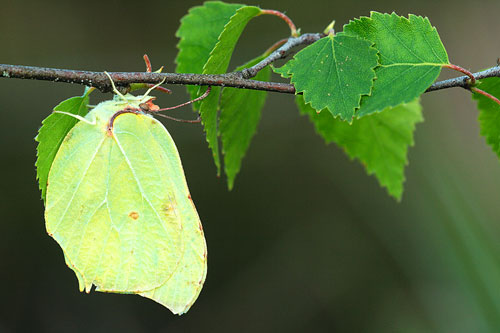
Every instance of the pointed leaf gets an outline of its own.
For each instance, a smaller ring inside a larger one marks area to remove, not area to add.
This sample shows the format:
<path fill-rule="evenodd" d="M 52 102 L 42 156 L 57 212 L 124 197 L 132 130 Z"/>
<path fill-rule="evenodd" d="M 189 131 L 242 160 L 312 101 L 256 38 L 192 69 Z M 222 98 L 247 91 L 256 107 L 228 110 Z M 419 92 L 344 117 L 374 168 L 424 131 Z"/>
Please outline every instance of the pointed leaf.
<path fill-rule="evenodd" d="M 247 23 L 254 17 L 262 13 L 259 8 L 251 6 L 246 6 L 238 9 L 225 26 L 214 49 L 212 51 L 208 60 L 203 69 L 203 74 L 221 74 L 226 72 L 235 46 Z M 201 102 L 199 109 L 207 140 L 209 146 L 212 150 L 213 155 L 218 174 L 220 174 L 220 160 L 217 133 L 217 114 L 221 87 L 213 87 L 210 95 Z"/>
<path fill-rule="evenodd" d="M 42 121 L 42 125 L 35 139 L 38 143 L 37 150 L 37 160 L 35 164 L 37 169 L 37 178 L 39 181 L 39 187 L 41 191 L 41 198 L 45 201 L 48 174 L 55 156 L 61 144 L 68 133 L 79 120 L 69 116 L 57 113 L 52 113 Z M 70 98 L 62 102 L 54 108 L 54 111 L 62 111 L 81 116 L 85 116 L 88 112 L 89 95 L 92 90 L 88 89 L 83 96 L 75 97 Z"/>
<path fill-rule="evenodd" d="M 394 106 L 412 101 L 423 93 L 436 79 L 439 75 L 443 65 L 449 64 L 447 53 L 435 28 L 431 26 L 429 20 L 420 16 L 410 15 L 408 19 L 394 14 L 384 14 L 372 12 L 370 17 L 364 17 L 352 21 L 344 27 L 344 31 L 347 35 L 360 37 L 373 42 L 375 47 L 379 52 L 380 66 L 376 68 L 376 77 L 371 96 L 366 96 L 362 98 L 360 110 L 356 113 L 358 117 L 381 111 L 387 107 Z"/>
<path fill-rule="evenodd" d="M 206 140 L 210 149 L 212 150 L 212 154 L 217 170 L 217 175 L 220 175 L 220 161 L 219 146 L 217 134 L 217 114 L 219 106 L 220 87 L 212 87 L 210 94 L 201 102 L 200 107 L 200 113 L 202 122 L 206 136 Z"/>
<path fill-rule="evenodd" d="M 330 35 L 319 40 L 297 53 L 294 58 L 275 71 L 286 77 L 291 77 L 291 81 L 294 85 L 297 93 L 302 92 L 306 103 L 310 103 L 313 108 L 317 110 L 328 109 L 334 117 L 340 116 L 342 120 L 351 121 L 356 109 L 360 106 L 361 95 L 370 95 L 371 89 L 375 75 L 374 69 L 377 65 L 377 51 L 371 47 L 371 42 L 359 38 L 341 35 L 334 36 Z"/>
<path fill-rule="evenodd" d="M 495 153 L 500 157 L 500 105 L 488 98 L 480 94 L 474 93 L 473 97 L 477 102 L 477 106 L 480 112 L 479 114 L 480 134 L 485 136 L 487 142 L 492 148 Z M 498 98 L 500 97 L 500 78 L 496 77 L 486 78 L 481 80 L 478 88 L 479 88 L 489 93 Z"/>
<path fill-rule="evenodd" d="M 351 125 L 333 118 L 329 113 L 324 112 L 318 113 L 310 106 L 305 104 L 301 96 L 297 96 L 296 101 L 301 113 L 309 115 L 310 120 L 314 123 L 317 132 L 324 138 L 327 143 L 333 142 L 342 147 L 351 159 L 357 158 L 365 167 L 368 174 L 375 174 L 381 186 L 386 187 L 390 195 L 400 200 L 403 192 L 404 168 L 407 163 L 407 153 L 408 147 L 414 145 L 413 134 L 416 124 L 423 121 L 420 104 L 418 100 L 392 108 L 388 108 L 382 112 L 367 116 L 361 119 L 355 119 Z"/>
<path fill-rule="evenodd" d="M 240 4 L 229 4 L 218 1 L 209 1 L 200 6 L 194 7 L 190 9 L 188 14 L 181 19 L 181 24 L 175 35 L 180 39 L 177 47 L 179 50 L 176 60 L 177 65 L 176 72 L 181 73 L 191 73 L 202 74 L 204 65 L 208 61 L 211 52 L 217 43 L 222 32 L 225 26 L 238 9 L 244 6 Z M 187 86 L 188 91 L 192 99 L 198 96 L 199 91 L 199 87 L 195 86 Z M 196 103 L 192 105 L 196 110 L 200 103 Z"/>
<path fill-rule="evenodd" d="M 220 132 L 223 147 L 224 161 L 224 167 L 228 180 L 228 185 L 229 189 L 233 188 L 235 178 L 240 169 L 242 160 L 256 131 L 261 115 L 261 110 L 263 107 L 268 92 L 262 91 L 232 88 L 224 88 L 221 97 Z M 259 72 L 253 79 L 263 81 L 269 81 L 271 72 L 271 68 L 267 67 Z M 264 56 L 255 59 L 237 68 L 237 71 L 253 66 L 262 60 Z"/>

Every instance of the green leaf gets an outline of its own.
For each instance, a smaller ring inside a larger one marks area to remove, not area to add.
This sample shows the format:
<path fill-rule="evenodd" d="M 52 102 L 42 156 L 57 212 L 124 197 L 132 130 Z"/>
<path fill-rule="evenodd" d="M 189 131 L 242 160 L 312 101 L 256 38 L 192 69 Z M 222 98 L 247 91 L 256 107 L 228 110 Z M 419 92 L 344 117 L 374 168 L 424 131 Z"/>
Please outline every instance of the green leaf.
<path fill-rule="evenodd" d="M 419 99 L 407 104 L 403 104 L 363 118 L 354 120 L 351 125 L 333 118 L 329 113 L 325 112 L 318 113 L 303 101 L 302 96 L 297 96 L 296 102 L 302 114 L 307 114 L 315 126 L 317 132 L 329 143 L 334 142 L 342 148 L 351 159 L 357 158 L 365 167 L 368 174 L 375 174 L 381 186 L 386 187 L 390 195 L 400 200 L 403 192 L 404 168 L 407 163 L 407 153 L 408 147 L 414 145 L 413 134 L 416 124 L 423 121 Z"/>
<path fill-rule="evenodd" d="M 138 294 L 156 301 L 178 314 L 186 312 L 196 299 L 203 285 L 206 274 L 206 246 L 201 223 L 189 193 L 178 152 L 170 135 L 160 122 L 148 115 L 140 113 L 123 113 L 115 118 L 116 113 L 128 106 L 138 109 L 145 96 L 126 95 L 126 100 L 117 99 L 101 103 L 71 129 L 59 149 L 49 172 L 45 214 L 47 231 L 59 244 L 63 250 L 66 263 L 76 273 L 81 291 L 90 292 L 93 284 L 98 291 L 106 292 Z M 112 118 L 112 129 L 108 126 Z"/>
<path fill-rule="evenodd" d="M 240 169 L 242 160 L 250 144 L 252 138 L 255 134 L 261 115 L 261 111 L 264 105 L 267 94 L 267 92 L 262 91 L 232 88 L 224 88 L 221 97 L 220 132 L 223 147 L 224 161 L 224 167 L 228 180 L 228 185 L 229 189 L 233 188 L 235 178 Z M 271 73 L 270 67 L 264 67 L 253 79 L 263 81 L 269 81 Z M 266 57 L 261 56 L 237 68 L 237 71 L 253 66 Z"/>
<path fill-rule="evenodd" d="M 200 113 L 203 126 L 206 133 L 206 139 L 208 143 L 209 147 L 212 151 L 212 155 L 217 169 L 217 175 L 220 175 L 220 158 L 218 141 L 217 132 L 217 113 L 219 106 L 220 87 L 212 87 L 209 95 L 201 102 L 200 107 Z"/>
<path fill-rule="evenodd" d="M 176 72 L 181 73 L 193 73 L 202 74 L 204 66 L 208 60 L 211 52 L 217 43 L 222 32 L 225 26 L 238 9 L 244 6 L 240 4 L 229 4 L 218 1 L 209 1 L 200 6 L 194 7 L 190 9 L 188 14 L 181 19 L 181 24 L 175 35 L 180 39 L 177 46 L 179 50 L 176 60 L 177 65 Z M 199 86 L 187 86 L 188 91 L 192 99 L 199 95 Z M 192 105 L 196 109 L 199 104 L 196 103 Z"/>
<path fill-rule="evenodd" d="M 371 96 L 366 96 L 362 98 L 360 110 L 355 114 L 359 117 L 381 111 L 387 107 L 394 106 L 412 101 L 423 93 L 438 77 L 443 65 L 449 64 L 447 53 L 435 28 L 431 26 L 429 20 L 420 16 L 409 15 L 409 19 L 401 17 L 394 13 L 390 14 L 383 14 L 372 11 L 370 18 L 364 17 L 352 21 L 344 27 L 344 31 L 347 35 L 361 37 L 374 43 L 374 47 L 379 51 L 379 58 L 380 66 L 375 70 L 377 78 L 374 83 Z"/>
<path fill-rule="evenodd" d="M 59 113 L 52 113 L 42 121 L 42 125 L 35 139 L 38 143 L 37 150 L 37 160 L 35 164 L 37 169 L 37 178 L 39 182 L 39 187 L 41 191 L 41 197 L 45 202 L 48 175 L 53 161 L 60 146 L 67 134 L 79 120 Z M 88 112 L 89 95 L 92 90 L 88 88 L 83 96 L 75 97 L 70 98 L 62 102 L 54 108 L 54 111 L 61 111 L 81 116 L 85 116 Z"/>
<path fill-rule="evenodd" d="M 319 40 L 297 53 L 294 58 L 275 71 L 286 77 L 291 77 L 291 81 L 294 85 L 297 93 L 302 92 L 306 103 L 310 103 L 313 108 L 317 110 L 328 109 L 334 117 L 339 116 L 343 120 L 351 121 L 356 110 L 360 105 L 361 96 L 370 94 L 371 89 L 375 75 L 374 68 L 378 65 L 377 51 L 371 46 L 371 42 L 354 37 L 340 35 L 334 36 L 330 35 Z"/>
<path fill-rule="evenodd" d="M 474 93 L 473 97 L 477 102 L 477 106 L 480 112 L 479 114 L 480 134 L 485 136 L 487 142 L 492 148 L 495 153 L 500 157 L 500 106 L 492 100 L 478 93 Z M 496 77 L 482 79 L 477 87 L 487 92 L 498 98 L 500 95 L 500 78 Z"/>
<path fill-rule="evenodd" d="M 259 8 L 251 6 L 246 6 L 238 9 L 225 26 L 223 31 L 219 37 L 219 40 L 212 51 L 208 60 L 203 69 L 203 74 L 219 74 L 226 73 L 234 48 L 247 23 L 254 17 L 262 13 Z M 217 114 L 221 87 L 213 87 L 210 95 L 201 102 L 199 109 L 202 121 L 206 134 L 207 141 L 212 151 L 218 174 L 220 174 L 220 162 L 217 132 Z"/>

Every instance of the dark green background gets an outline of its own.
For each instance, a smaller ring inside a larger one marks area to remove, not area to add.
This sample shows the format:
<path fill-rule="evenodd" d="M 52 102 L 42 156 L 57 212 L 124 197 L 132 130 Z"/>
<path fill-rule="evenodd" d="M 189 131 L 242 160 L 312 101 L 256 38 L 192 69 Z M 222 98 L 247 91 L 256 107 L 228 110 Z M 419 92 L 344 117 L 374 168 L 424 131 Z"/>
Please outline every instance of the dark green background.
<path fill-rule="evenodd" d="M 35 179 L 35 136 L 42 120 L 62 100 L 82 93 L 82 86 L 0 78 L 1 143 L 0 240 L 0 332 L 112 332 L 116 331 L 149 332 L 233 331 L 238 332 L 496 332 L 500 330 L 500 164 L 478 132 L 477 112 L 468 92 L 457 88 L 426 94 L 422 99 L 426 122 L 417 126 L 416 146 L 410 150 L 404 198 L 399 205 L 367 174 L 358 162 L 351 162 L 338 147 L 325 145 L 304 116 L 300 117 L 290 95 L 270 94 L 259 127 L 232 192 L 227 192 L 225 180 L 218 177 L 200 125 L 164 122 L 177 143 L 193 197 L 202 220 L 208 244 L 209 266 L 207 281 L 197 302 L 186 315 L 179 317 L 150 300 L 135 296 L 79 292 L 76 277 L 65 264 L 60 247 L 45 233 L 43 206 Z M 155 68 L 165 64 L 166 71 L 173 71 L 177 40 L 174 35 L 182 16 L 199 1 L 44 1 L 0 0 L 0 63 L 102 71 L 143 71 L 142 54 L 148 53 Z M 352 18 L 369 14 L 369 10 L 426 15 L 437 28 L 452 62 L 474 70 L 493 66 L 500 55 L 500 1 L 330 1 L 310 0 L 306 1 L 248 1 L 262 7 L 285 11 L 304 32 L 320 32 L 335 18 L 337 31 Z M 268 16 L 255 18 L 245 31 L 233 57 L 233 68 L 258 54 L 289 33 L 286 25 L 276 18 Z M 184 87 L 173 87 L 174 95 L 159 97 L 159 104 L 166 107 L 187 100 Z M 193 117 L 188 108 L 175 113 L 180 117 Z M 112 96 L 93 93 L 94 101 Z M 443 78 L 456 74 L 445 72 Z"/>

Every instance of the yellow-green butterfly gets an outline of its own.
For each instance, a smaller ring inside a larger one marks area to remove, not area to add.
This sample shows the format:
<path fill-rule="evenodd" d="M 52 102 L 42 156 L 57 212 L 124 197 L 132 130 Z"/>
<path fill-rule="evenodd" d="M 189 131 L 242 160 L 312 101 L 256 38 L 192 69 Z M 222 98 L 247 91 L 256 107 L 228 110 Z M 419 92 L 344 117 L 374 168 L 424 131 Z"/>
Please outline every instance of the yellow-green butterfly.
<path fill-rule="evenodd" d="M 63 250 L 67 265 L 76 273 L 81 291 L 90 292 L 93 284 L 98 291 L 137 294 L 157 301 L 176 314 L 185 313 L 198 297 L 206 276 L 206 245 L 200 220 L 190 196 L 178 152 L 173 140 L 163 125 L 143 110 L 152 105 L 148 92 L 144 96 L 121 95 L 113 85 L 116 95 L 114 99 L 100 103 L 84 117 L 68 114 L 80 120 L 66 136 L 57 153 L 49 172 L 45 215 L 47 232 L 57 241 Z"/>

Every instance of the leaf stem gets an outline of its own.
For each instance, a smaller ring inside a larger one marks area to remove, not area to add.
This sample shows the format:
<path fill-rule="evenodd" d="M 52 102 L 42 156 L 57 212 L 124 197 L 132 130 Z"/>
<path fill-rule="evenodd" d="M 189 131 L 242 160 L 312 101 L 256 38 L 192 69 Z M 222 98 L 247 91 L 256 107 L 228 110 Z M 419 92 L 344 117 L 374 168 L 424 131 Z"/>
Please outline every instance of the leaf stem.
<path fill-rule="evenodd" d="M 146 72 L 150 73 L 151 71 L 152 73 L 152 65 L 148 55 L 144 53 L 143 57 L 146 67 Z M 165 93 L 170 94 L 172 93 L 172 91 L 166 88 L 160 86 L 156 86 L 152 84 L 146 84 L 146 87 L 150 88 L 154 87 L 155 90 L 161 91 Z M 160 73 L 163 67 L 160 68 Z"/>
<path fill-rule="evenodd" d="M 148 72 L 152 72 L 152 65 L 148 55 L 146 54 L 144 54 L 143 56 L 144 62 L 145 60 L 146 70 Z"/>
<path fill-rule="evenodd" d="M 444 67 L 458 71 L 467 75 L 470 79 L 466 80 L 467 85 L 464 88 L 476 93 L 482 94 L 484 96 L 490 99 L 496 103 L 500 105 L 500 100 L 494 96 L 482 90 L 475 87 L 476 83 L 476 78 L 474 74 L 469 71 L 468 70 L 456 65 L 450 64 L 443 66 Z M 497 60 L 497 67 L 499 65 Z"/>
<path fill-rule="evenodd" d="M 278 48 L 282 46 L 284 44 L 290 39 L 288 38 L 284 38 L 275 43 L 271 46 L 264 52 L 264 56 L 268 57 L 268 56 Z"/>
<path fill-rule="evenodd" d="M 469 83 L 472 87 L 473 86 L 476 84 L 476 79 L 473 74 L 468 70 L 457 65 L 451 64 L 446 64 L 448 65 L 444 65 L 443 67 L 458 71 L 468 76 L 470 80 L 469 79 Z"/>
<path fill-rule="evenodd" d="M 475 87 L 471 87 L 470 90 L 473 92 L 478 93 L 490 99 L 500 105 L 500 100 L 494 96 L 490 94 L 487 92 Z"/>
<path fill-rule="evenodd" d="M 280 18 L 286 22 L 290 28 L 292 37 L 298 37 L 298 32 L 295 25 L 291 19 L 286 15 L 283 13 L 276 10 L 271 10 L 265 9 L 267 10 L 261 10 L 261 14 L 265 14 L 272 15 L 276 16 Z"/>

